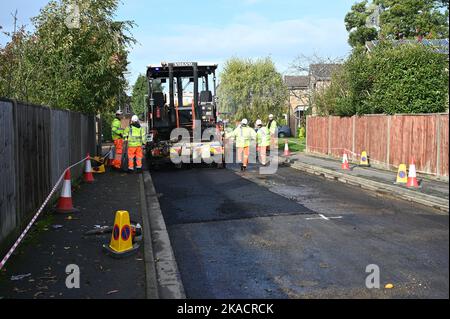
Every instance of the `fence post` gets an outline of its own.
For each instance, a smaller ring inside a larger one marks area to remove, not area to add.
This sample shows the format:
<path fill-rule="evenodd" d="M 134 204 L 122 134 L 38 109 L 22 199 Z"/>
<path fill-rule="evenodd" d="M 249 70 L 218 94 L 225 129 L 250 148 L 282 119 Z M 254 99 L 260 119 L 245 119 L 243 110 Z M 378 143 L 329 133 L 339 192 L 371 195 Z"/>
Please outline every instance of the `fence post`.
<path fill-rule="evenodd" d="M 387 141 L 386 145 L 387 145 L 386 159 L 386 163 L 387 169 L 390 169 L 390 161 L 389 163 L 390 157 L 390 140 L 391 122 L 391 117 L 389 114 L 387 117 L 387 132 L 386 137 L 387 135 Z"/>
<path fill-rule="evenodd" d="M 328 144 L 327 155 L 330 155 L 331 151 L 331 116 L 328 116 Z"/>
<path fill-rule="evenodd" d="M 19 113 L 17 100 L 12 100 L 13 105 L 13 123 L 14 131 L 13 135 L 14 135 L 13 139 L 14 147 L 14 159 L 15 191 L 16 215 L 15 213 L 16 221 L 16 227 L 20 227 L 21 221 L 21 215 L 23 211 L 23 206 L 21 202 L 19 197 L 20 185 L 21 180 L 20 177 L 20 172 L 18 162 L 19 164 L 19 140 L 18 111 Z"/>
<path fill-rule="evenodd" d="M 308 139 L 309 134 L 308 130 L 309 124 L 308 125 L 309 121 L 309 116 L 306 116 L 306 135 L 305 133 L 306 137 L 306 152 L 309 152 L 309 148 Z"/>
<path fill-rule="evenodd" d="M 437 176 L 440 176 L 441 172 L 440 171 L 440 162 L 441 142 L 441 119 L 440 115 L 435 115 L 437 124 L 436 125 L 436 137 L 437 149 L 436 168 L 436 172 Z"/>
<path fill-rule="evenodd" d="M 97 155 L 102 156 L 102 121 L 100 113 L 99 115 L 94 117 L 95 121 L 97 125 L 94 125 L 94 129 L 97 128 L 97 150 Z"/>
<path fill-rule="evenodd" d="M 355 114 L 352 118 L 352 151 L 354 155 L 355 153 L 355 141 L 356 137 L 355 139 L 356 127 L 356 118 Z"/>

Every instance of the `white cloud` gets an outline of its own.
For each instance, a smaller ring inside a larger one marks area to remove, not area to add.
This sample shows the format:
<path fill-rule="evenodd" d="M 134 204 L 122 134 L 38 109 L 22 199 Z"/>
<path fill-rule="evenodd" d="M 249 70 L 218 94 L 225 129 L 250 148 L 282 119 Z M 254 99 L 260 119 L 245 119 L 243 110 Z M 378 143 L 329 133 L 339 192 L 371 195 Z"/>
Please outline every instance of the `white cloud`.
<path fill-rule="evenodd" d="M 249 13 L 241 15 L 224 27 L 212 27 L 206 28 L 200 25 L 175 25 L 170 31 L 170 35 L 136 35 L 141 45 L 136 47 L 133 51 L 132 57 L 134 61 L 131 72 L 136 73 L 134 69 L 139 65 L 137 73 L 145 71 L 145 65 L 163 60 L 179 60 L 216 61 L 220 63 L 232 56 L 247 57 L 253 58 L 271 56 L 280 68 L 280 72 L 300 53 L 308 54 L 317 53 L 326 56 L 341 56 L 346 54 L 348 50 L 347 41 L 347 33 L 341 19 L 313 19 L 309 18 L 277 21 L 269 21 L 258 15 Z"/>

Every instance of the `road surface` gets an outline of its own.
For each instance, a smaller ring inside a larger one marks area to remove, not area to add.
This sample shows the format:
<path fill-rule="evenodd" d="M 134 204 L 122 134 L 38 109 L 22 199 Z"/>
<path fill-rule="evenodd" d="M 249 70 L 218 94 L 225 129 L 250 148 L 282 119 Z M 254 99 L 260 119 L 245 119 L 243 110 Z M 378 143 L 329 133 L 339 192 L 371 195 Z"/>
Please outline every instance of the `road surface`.
<path fill-rule="evenodd" d="M 192 298 L 442 298 L 449 298 L 449 215 L 440 215 L 436 211 L 402 201 L 377 197 L 358 188 L 303 173 L 288 167 L 280 167 L 276 175 L 262 176 L 254 169 L 242 174 L 236 166 L 224 170 L 200 168 L 178 170 L 164 169 L 152 172 L 153 178 L 187 297 Z M 366 266 L 375 263 L 380 269 L 381 289 L 366 289 Z M 388 282 L 394 284 L 394 289 L 383 289 Z"/>

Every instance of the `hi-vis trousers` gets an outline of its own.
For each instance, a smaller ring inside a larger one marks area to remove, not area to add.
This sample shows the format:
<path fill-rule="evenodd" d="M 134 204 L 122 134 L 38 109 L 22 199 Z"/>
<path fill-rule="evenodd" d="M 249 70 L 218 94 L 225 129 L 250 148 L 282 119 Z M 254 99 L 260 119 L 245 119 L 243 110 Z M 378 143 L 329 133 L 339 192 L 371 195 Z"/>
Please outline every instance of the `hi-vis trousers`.
<path fill-rule="evenodd" d="M 122 139 L 116 139 L 118 140 L 114 140 L 115 151 L 115 155 L 113 163 L 113 166 L 118 169 L 121 169 L 122 156 L 123 152 L 123 144 L 124 140 Z"/>
<path fill-rule="evenodd" d="M 251 149 L 247 146 L 248 147 L 238 147 L 237 150 L 237 156 L 238 162 L 242 162 L 242 164 L 245 168 L 246 167 L 248 166 L 249 158 L 249 149 Z"/>
<path fill-rule="evenodd" d="M 134 170 L 134 158 L 136 158 L 136 168 L 138 169 L 142 169 L 142 165 L 143 153 L 142 146 L 134 147 L 132 147 L 128 146 L 128 166 L 129 170 Z"/>

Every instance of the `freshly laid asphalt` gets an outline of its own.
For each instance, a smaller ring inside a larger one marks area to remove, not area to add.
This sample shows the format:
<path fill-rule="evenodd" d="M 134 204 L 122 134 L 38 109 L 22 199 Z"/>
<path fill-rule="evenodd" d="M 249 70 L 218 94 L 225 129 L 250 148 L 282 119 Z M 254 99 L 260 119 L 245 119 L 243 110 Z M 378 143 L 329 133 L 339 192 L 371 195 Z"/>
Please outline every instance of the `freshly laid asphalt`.
<path fill-rule="evenodd" d="M 261 176 L 254 168 L 243 174 L 234 166 L 228 169 L 200 168 L 177 170 L 166 169 L 151 172 L 172 244 L 187 298 L 449 298 L 449 230 L 448 215 L 440 215 L 431 209 L 399 200 L 377 197 L 358 188 L 306 174 L 288 167 L 281 167 L 275 175 Z M 366 267 L 370 264 L 379 265 L 381 289 L 366 289 Z M 394 289 L 383 289 L 388 282 L 394 284 Z M 319 214 L 337 219 L 322 219 Z"/>
<path fill-rule="evenodd" d="M 142 244 L 136 254 L 125 259 L 113 259 L 103 252 L 102 245 L 110 242 L 112 234 L 85 236 L 85 232 L 94 229 L 95 225 L 104 226 L 113 226 L 116 210 L 129 210 L 131 220 L 142 224 L 139 200 L 139 176 L 108 172 L 107 174 L 95 176 L 96 180 L 95 184 L 82 184 L 73 191 L 73 203 L 81 212 L 68 215 L 55 215 L 47 211 L 39 220 L 18 250 L 10 259 L 0 274 L 0 299 L 47 299 L 52 298 L 61 299 L 65 298 L 88 299 L 117 299 L 121 298 L 140 299 L 146 298 L 145 287 L 145 275 Z M 65 284 L 67 275 L 65 271 L 68 264 L 77 264 L 80 268 L 80 289 L 68 289 Z M 21 280 L 12 280 L 12 276 L 22 275 L 31 274 L 32 275 Z M 54 230 L 55 225 L 64 226 Z"/>

